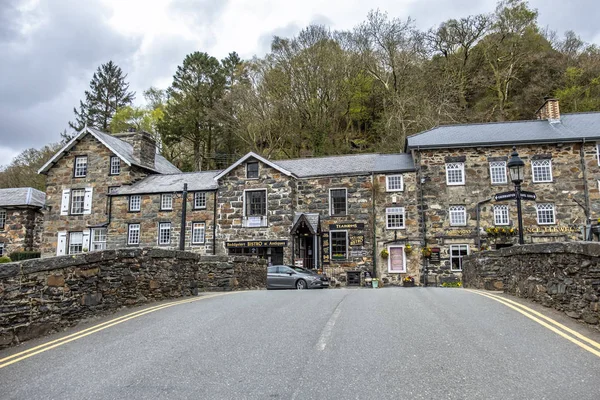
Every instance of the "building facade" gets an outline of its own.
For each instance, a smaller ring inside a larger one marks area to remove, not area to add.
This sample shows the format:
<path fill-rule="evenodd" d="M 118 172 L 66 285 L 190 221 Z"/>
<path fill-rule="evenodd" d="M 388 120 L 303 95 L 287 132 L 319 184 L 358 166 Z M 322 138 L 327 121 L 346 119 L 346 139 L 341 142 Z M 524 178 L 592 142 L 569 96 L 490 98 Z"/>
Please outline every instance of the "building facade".
<path fill-rule="evenodd" d="M 0 189 L 0 257 L 9 255 L 15 252 L 32 251 L 39 251 L 42 232 L 43 210 L 45 202 L 45 194 L 38 190 L 31 188 L 10 188 L 8 189 Z"/>
<path fill-rule="evenodd" d="M 535 194 L 524 200 L 522 209 L 525 243 L 591 239 L 591 227 L 600 216 L 600 157 L 597 143 L 600 139 L 600 113 L 560 114 L 557 101 L 549 99 L 539 111 L 537 120 L 502 123 L 441 126 L 408 138 L 406 154 L 363 154 L 289 160 L 271 160 L 250 152 L 225 170 L 182 173 L 156 153 L 155 146 L 147 134 L 129 133 L 113 136 L 91 129 L 84 130 L 39 171 L 47 175 L 47 210 L 41 247 L 45 256 L 101 249 L 152 246 L 189 250 L 204 254 L 253 255 L 267 259 L 272 265 L 291 264 L 321 270 L 347 284 L 358 284 L 367 272 L 394 284 L 410 274 L 419 282 L 437 283 L 461 278 L 462 257 L 471 252 L 513 245 L 517 240 L 517 211 L 515 201 L 510 199 L 513 188 L 506 164 L 514 145 L 526 165 L 522 190 Z"/>

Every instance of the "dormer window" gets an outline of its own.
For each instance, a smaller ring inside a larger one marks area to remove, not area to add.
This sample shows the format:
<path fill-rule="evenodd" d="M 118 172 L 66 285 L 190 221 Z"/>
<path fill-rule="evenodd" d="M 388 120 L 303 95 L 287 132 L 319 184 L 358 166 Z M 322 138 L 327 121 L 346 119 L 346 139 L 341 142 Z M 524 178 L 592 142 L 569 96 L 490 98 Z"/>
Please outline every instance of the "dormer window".
<path fill-rule="evenodd" d="M 258 179 L 259 177 L 259 167 L 258 162 L 248 162 L 246 165 L 246 175 L 248 179 Z"/>

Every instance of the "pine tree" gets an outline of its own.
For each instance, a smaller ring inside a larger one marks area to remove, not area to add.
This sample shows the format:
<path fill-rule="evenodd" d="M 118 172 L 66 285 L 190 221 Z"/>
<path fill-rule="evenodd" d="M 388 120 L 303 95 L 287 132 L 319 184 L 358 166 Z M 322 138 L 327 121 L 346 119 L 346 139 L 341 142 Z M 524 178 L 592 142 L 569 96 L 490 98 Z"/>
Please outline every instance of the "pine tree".
<path fill-rule="evenodd" d="M 111 61 L 101 65 L 94 74 L 90 83 L 90 90 L 85 90 L 85 100 L 80 102 L 79 110 L 74 107 L 75 118 L 75 122 L 69 122 L 69 126 L 78 131 L 82 129 L 86 125 L 91 126 L 104 131 L 109 131 L 111 119 L 119 108 L 131 105 L 135 97 L 135 92 L 129 91 L 129 83 L 125 81 L 127 74 L 124 74 L 120 67 Z"/>

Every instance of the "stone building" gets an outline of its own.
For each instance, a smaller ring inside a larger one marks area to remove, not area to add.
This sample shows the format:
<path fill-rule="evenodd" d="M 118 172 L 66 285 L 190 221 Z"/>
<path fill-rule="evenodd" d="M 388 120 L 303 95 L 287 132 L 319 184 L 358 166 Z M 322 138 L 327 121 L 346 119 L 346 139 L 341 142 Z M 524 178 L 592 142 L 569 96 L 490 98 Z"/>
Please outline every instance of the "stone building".
<path fill-rule="evenodd" d="M 0 257 L 4 255 L 8 255 L 14 252 L 31 251 L 39 251 L 42 227 L 43 215 L 43 209 L 45 202 L 45 194 L 38 190 L 31 188 L 9 188 L 7 189 L 0 189 Z"/>
<path fill-rule="evenodd" d="M 504 247 L 517 243 L 517 209 L 515 200 L 494 201 L 494 194 L 514 191 L 506 165 L 514 145 L 525 166 L 525 177 L 521 190 L 535 193 L 535 200 L 522 200 L 522 211 L 525 243 L 589 239 L 590 221 L 600 218 L 599 192 L 600 176 L 598 145 L 595 141 L 600 141 L 600 113 L 584 113 L 560 115 L 558 101 L 550 98 L 537 112 L 538 120 L 494 123 L 441 126 L 408 138 L 408 149 L 413 155 L 417 169 L 423 224 L 422 239 L 433 251 L 428 268 L 432 275 L 460 275 L 463 256 L 479 249 Z"/>
<path fill-rule="evenodd" d="M 46 209 L 41 249 L 43 256 L 73 254 L 91 250 L 98 250 L 106 248 L 110 210 L 109 193 L 114 192 L 123 185 L 127 185 L 150 175 L 180 173 L 178 169 L 157 153 L 154 139 L 148 133 L 127 133 L 111 135 L 87 127 L 70 141 L 41 168 L 39 173 L 46 175 Z"/>

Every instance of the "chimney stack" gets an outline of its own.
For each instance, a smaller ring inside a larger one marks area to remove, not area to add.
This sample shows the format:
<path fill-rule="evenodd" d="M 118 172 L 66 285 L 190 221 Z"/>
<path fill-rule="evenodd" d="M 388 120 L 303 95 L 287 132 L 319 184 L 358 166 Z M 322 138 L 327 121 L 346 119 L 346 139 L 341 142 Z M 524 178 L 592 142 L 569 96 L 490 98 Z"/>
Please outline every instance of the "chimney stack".
<path fill-rule="evenodd" d="M 152 135 L 143 131 L 137 132 L 123 132 L 114 134 L 114 136 L 132 145 L 133 149 L 133 156 L 142 166 L 153 169 L 155 168 L 156 142 Z"/>
<path fill-rule="evenodd" d="M 547 120 L 550 122 L 560 122 L 559 100 L 554 98 L 545 97 L 544 100 L 545 100 L 544 104 L 540 107 L 536 113 L 537 120 Z"/>

